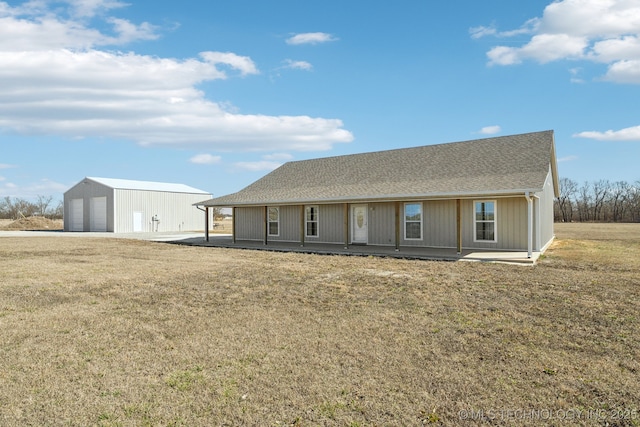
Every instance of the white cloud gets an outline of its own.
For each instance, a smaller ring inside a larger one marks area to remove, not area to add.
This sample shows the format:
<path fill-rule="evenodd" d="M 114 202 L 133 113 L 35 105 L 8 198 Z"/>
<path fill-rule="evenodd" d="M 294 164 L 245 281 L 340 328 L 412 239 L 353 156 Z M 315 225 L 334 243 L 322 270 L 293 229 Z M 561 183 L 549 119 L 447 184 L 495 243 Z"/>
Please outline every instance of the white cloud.
<path fill-rule="evenodd" d="M 221 156 L 216 156 L 209 154 L 199 154 L 190 158 L 189 162 L 196 164 L 215 164 L 220 163 L 221 160 Z"/>
<path fill-rule="evenodd" d="M 236 162 L 234 165 L 237 169 L 255 172 L 258 171 L 270 171 L 275 169 L 281 166 L 282 164 L 278 162 L 271 161 L 265 160 L 260 161 L 248 162 Z"/>
<path fill-rule="evenodd" d="M 478 133 L 488 135 L 492 135 L 501 132 L 501 127 L 497 125 L 492 126 L 482 127 Z"/>
<path fill-rule="evenodd" d="M 230 77 L 234 75 L 247 76 L 259 73 L 257 66 L 249 57 L 229 52 L 202 52 L 198 58 L 177 59 L 101 50 L 102 45 L 116 46 L 123 43 L 155 37 L 155 27 L 148 24 L 137 25 L 108 16 L 103 19 L 114 28 L 114 34 L 106 34 L 84 25 L 84 20 L 64 19 L 57 17 L 65 11 L 47 9 L 48 3 L 32 1 L 14 8 L 0 1 L 0 130 L 28 135 L 52 135 L 70 138 L 94 138 L 130 140 L 144 146 L 162 145 L 187 146 L 202 150 L 251 151 L 294 150 L 309 151 L 330 149 L 333 144 L 353 141 L 353 136 L 338 119 L 290 116 L 247 115 L 208 99 L 197 87 L 201 83 Z M 67 15 L 89 16 L 100 13 L 123 6 L 121 2 L 104 0 L 67 0 L 72 10 Z"/>
<path fill-rule="evenodd" d="M 0 169 L 5 169 L 16 168 L 17 166 L 15 165 L 0 163 Z"/>
<path fill-rule="evenodd" d="M 640 141 L 640 126 L 635 126 L 615 131 L 613 130 L 608 130 L 604 132 L 596 131 L 585 131 L 574 134 L 573 137 L 577 137 L 597 140 L 602 141 Z"/>
<path fill-rule="evenodd" d="M 312 44 L 316 44 L 334 41 L 339 39 L 330 34 L 321 32 L 312 32 L 310 33 L 304 33 L 296 34 L 287 39 L 286 43 L 291 45 Z"/>
<path fill-rule="evenodd" d="M 497 29 L 493 26 L 487 27 L 483 26 L 479 26 L 477 27 L 473 27 L 469 29 L 469 32 L 471 36 L 471 38 L 476 39 L 491 35 L 496 35 L 497 33 Z"/>
<path fill-rule="evenodd" d="M 635 61 L 640 61 L 640 0 L 556 0 L 545 7 L 542 17 L 529 20 L 521 28 L 510 31 L 498 31 L 493 25 L 488 27 L 482 26 L 469 29 L 472 38 L 492 36 L 499 37 L 511 37 L 524 34 L 532 34 L 530 40 L 521 46 L 499 45 L 490 49 L 487 53 L 490 65 L 515 65 L 527 60 L 532 60 L 543 63 L 560 60 L 583 60 L 608 64 L 609 69 L 605 78 L 618 83 L 640 83 L 640 68 Z"/>
<path fill-rule="evenodd" d="M 249 57 L 236 55 L 236 54 L 228 52 L 225 53 L 221 52 L 204 52 L 200 54 L 202 58 L 214 65 L 221 64 L 227 65 L 232 68 L 240 71 L 242 75 L 253 74 L 258 74 L 258 70 L 253 62 Z"/>
<path fill-rule="evenodd" d="M 308 71 L 312 71 L 313 67 L 309 62 L 303 61 L 299 61 L 288 59 L 287 58 L 284 62 L 285 64 L 283 68 L 296 69 Z"/>
<path fill-rule="evenodd" d="M 511 37 L 519 35 L 535 33 L 540 24 L 539 18 L 534 18 L 529 20 L 521 27 L 515 30 L 505 31 L 499 32 L 493 23 L 490 27 L 483 26 L 473 27 L 468 30 L 473 39 L 477 39 L 488 36 L 507 37 Z"/>
<path fill-rule="evenodd" d="M 558 163 L 573 161 L 578 159 L 578 156 L 572 155 L 556 159 Z"/>
<path fill-rule="evenodd" d="M 604 78 L 608 80 L 620 83 L 640 84 L 640 60 L 627 60 L 623 61 L 618 61 L 610 66 Z"/>
<path fill-rule="evenodd" d="M 31 1 L 15 7 L 0 2 L 0 51 L 37 51 L 66 48 L 71 49 L 87 49 L 109 45 L 119 45 L 140 40 L 152 40 L 158 38 L 156 27 L 146 22 L 136 25 L 126 20 L 113 17 L 106 17 L 105 22 L 111 25 L 112 34 L 107 34 L 86 26 L 84 18 L 92 17 L 97 13 L 124 6 L 125 4 L 113 1 L 99 0 L 66 1 L 68 7 L 66 11 L 78 19 L 65 19 L 60 16 L 56 16 L 54 11 L 47 9 L 47 2 Z M 55 12 L 62 12 L 58 8 Z"/>

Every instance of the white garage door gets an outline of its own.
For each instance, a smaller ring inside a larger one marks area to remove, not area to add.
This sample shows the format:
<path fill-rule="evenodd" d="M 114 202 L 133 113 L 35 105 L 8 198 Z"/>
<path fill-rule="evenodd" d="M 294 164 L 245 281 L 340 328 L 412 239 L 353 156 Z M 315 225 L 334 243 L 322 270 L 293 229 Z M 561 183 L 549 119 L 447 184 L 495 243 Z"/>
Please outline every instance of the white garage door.
<path fill-rule="evenodd" d="M 90 231 L 99 232 L 107 232 L 107 197 L 95 197 L 90 199 Z"/>
<path fill-rule="evenodd" d="M 83 224 L 83 199 L 72 199 L 69 206 L 70 222 L 69 220 L 70 231 L 84 231 Z"/>

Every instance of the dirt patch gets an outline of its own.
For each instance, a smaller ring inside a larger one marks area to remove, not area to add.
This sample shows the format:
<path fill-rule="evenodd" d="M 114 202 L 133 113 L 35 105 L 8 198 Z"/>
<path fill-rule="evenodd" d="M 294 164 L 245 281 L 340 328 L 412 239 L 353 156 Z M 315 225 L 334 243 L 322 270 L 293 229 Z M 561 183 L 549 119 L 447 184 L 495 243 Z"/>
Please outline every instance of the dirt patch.
<path fill-rule="evenodd" d="M 42 217 L 26 217 L 15 221 L 4 224 L 0 224 L 0 229 L 11 230 L 27 230 L 31 231 L 56 230 L 63 230 L 63 220 L 53 220 Z"/>

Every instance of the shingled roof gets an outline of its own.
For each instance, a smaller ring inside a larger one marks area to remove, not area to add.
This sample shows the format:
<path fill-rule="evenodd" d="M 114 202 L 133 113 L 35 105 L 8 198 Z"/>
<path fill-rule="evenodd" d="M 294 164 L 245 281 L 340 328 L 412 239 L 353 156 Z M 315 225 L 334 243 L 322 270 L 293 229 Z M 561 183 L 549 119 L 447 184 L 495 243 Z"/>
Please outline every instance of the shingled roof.
<path fill-rule="evenodd" d="M 532 133 L 358 154 L 289 162 L 285 164 L 238 192 L 199 203 L 199 205 L 224 207 L 233 206 L 323 203 L 340 202 L 499 195 L 542 191 L 551 166 L 556 196 L 558 192 L 553 130 Z"/>

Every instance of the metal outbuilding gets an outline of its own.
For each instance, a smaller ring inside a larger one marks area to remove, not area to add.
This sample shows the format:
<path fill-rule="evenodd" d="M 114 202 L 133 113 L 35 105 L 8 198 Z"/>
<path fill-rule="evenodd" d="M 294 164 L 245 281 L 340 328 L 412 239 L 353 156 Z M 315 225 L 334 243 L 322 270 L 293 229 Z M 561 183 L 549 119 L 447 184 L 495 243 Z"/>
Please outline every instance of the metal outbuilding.
<path fill-rule="evenodd" d="M 193 205 L 204 198 L 211 197 L 210 193 L 182 184 L 105 178 L 87 177 L 64 193 L 64 231 L 82 231 L 123 233 L 142 232 L 169 232 L 201 230 L 205 220 L 203 211 Z"/>

